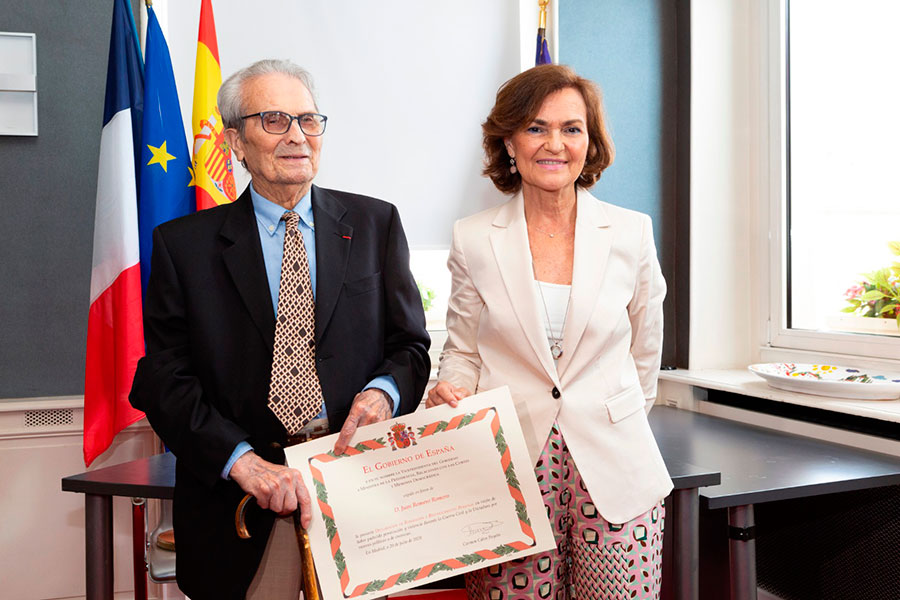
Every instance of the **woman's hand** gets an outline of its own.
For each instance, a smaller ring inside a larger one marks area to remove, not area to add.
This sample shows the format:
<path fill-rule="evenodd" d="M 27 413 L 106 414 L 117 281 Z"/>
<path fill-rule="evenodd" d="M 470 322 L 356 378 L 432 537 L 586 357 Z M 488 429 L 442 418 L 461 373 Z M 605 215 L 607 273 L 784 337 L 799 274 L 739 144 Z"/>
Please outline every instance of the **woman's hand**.
<path fill-rule="evenodd" d="M 448 404 L 454 408 L 458 406 L 458 401 L 473 394 L 470 391 L 464 388 L 454 386 L 446 381 L 439 381 L 435 387 L 429 390 L 426 402 L 426 407 L 429 408 L 443 404 Z"/>

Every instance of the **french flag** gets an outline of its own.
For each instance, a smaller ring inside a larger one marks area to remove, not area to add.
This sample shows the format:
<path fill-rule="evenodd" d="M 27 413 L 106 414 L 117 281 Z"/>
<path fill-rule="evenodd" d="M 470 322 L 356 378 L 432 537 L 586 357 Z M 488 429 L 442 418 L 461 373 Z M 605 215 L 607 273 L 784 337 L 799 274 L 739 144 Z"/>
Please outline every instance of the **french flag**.
<path fill-rule="evenodd" d="M 143 109 L 143 67 L 133 15 L 127 0 L 114 0 L 103 124 L 101 135 L 87 339 L 84 405 L 84 460 L 87 465 L 108 448 L 117 433 L 143 417 L 143 413 L 130 407 L 128 396 L 137 362 L 144 353 L 137 197 Z"/>

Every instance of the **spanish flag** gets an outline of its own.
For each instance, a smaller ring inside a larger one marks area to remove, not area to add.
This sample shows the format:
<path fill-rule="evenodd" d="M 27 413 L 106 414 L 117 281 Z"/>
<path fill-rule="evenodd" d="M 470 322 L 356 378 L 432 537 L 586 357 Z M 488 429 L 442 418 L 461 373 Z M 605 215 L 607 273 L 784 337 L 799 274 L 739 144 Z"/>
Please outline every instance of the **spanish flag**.
<path fill-rule="evenodd" d="M 211 0 L 202 0 L 199 27 L 196 62 L 192 119 L 194 180 L 196 193 L 196 209 L 199 210 L 234 201 L 236 197 L 231 151 L 224 138 L 224 129 L 216 98 L 217 93 L 222 81 L 213 12 Z"/>

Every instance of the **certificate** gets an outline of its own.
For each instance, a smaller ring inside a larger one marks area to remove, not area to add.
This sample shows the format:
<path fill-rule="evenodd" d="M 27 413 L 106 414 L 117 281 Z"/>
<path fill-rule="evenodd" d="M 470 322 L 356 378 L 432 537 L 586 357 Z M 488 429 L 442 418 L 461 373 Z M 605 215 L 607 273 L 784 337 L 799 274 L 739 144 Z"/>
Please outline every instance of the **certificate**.
<path fill-rule="evenodd" d="M 358 429 L 346 453 L 337 456 L 332 452 L 336 434 L 286 449 L 288 465 L 300 471 L 313 498 L 313 512 L 309 535 L 324 600 L 377 597 L 455 575 L 552 549 L 555 543 L 509 391 L 504 387 L 464 399 L 455 410 L 446 404 Z"/>

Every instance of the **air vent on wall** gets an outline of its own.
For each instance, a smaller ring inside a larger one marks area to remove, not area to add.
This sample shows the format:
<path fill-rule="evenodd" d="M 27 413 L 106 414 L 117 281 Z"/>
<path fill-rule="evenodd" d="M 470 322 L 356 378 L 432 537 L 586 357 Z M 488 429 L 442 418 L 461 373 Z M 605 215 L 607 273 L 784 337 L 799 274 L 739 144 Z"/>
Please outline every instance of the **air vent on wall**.
<path fill-rule="evenodd" d="M 46 410 L 26 410 L 24 414 L 25 418 L 24 426 L 27 428 L 52 427 L 57 426 L 72 425 L 74 422 L 74 411 L 71 409 L 50 409 Z"/>

